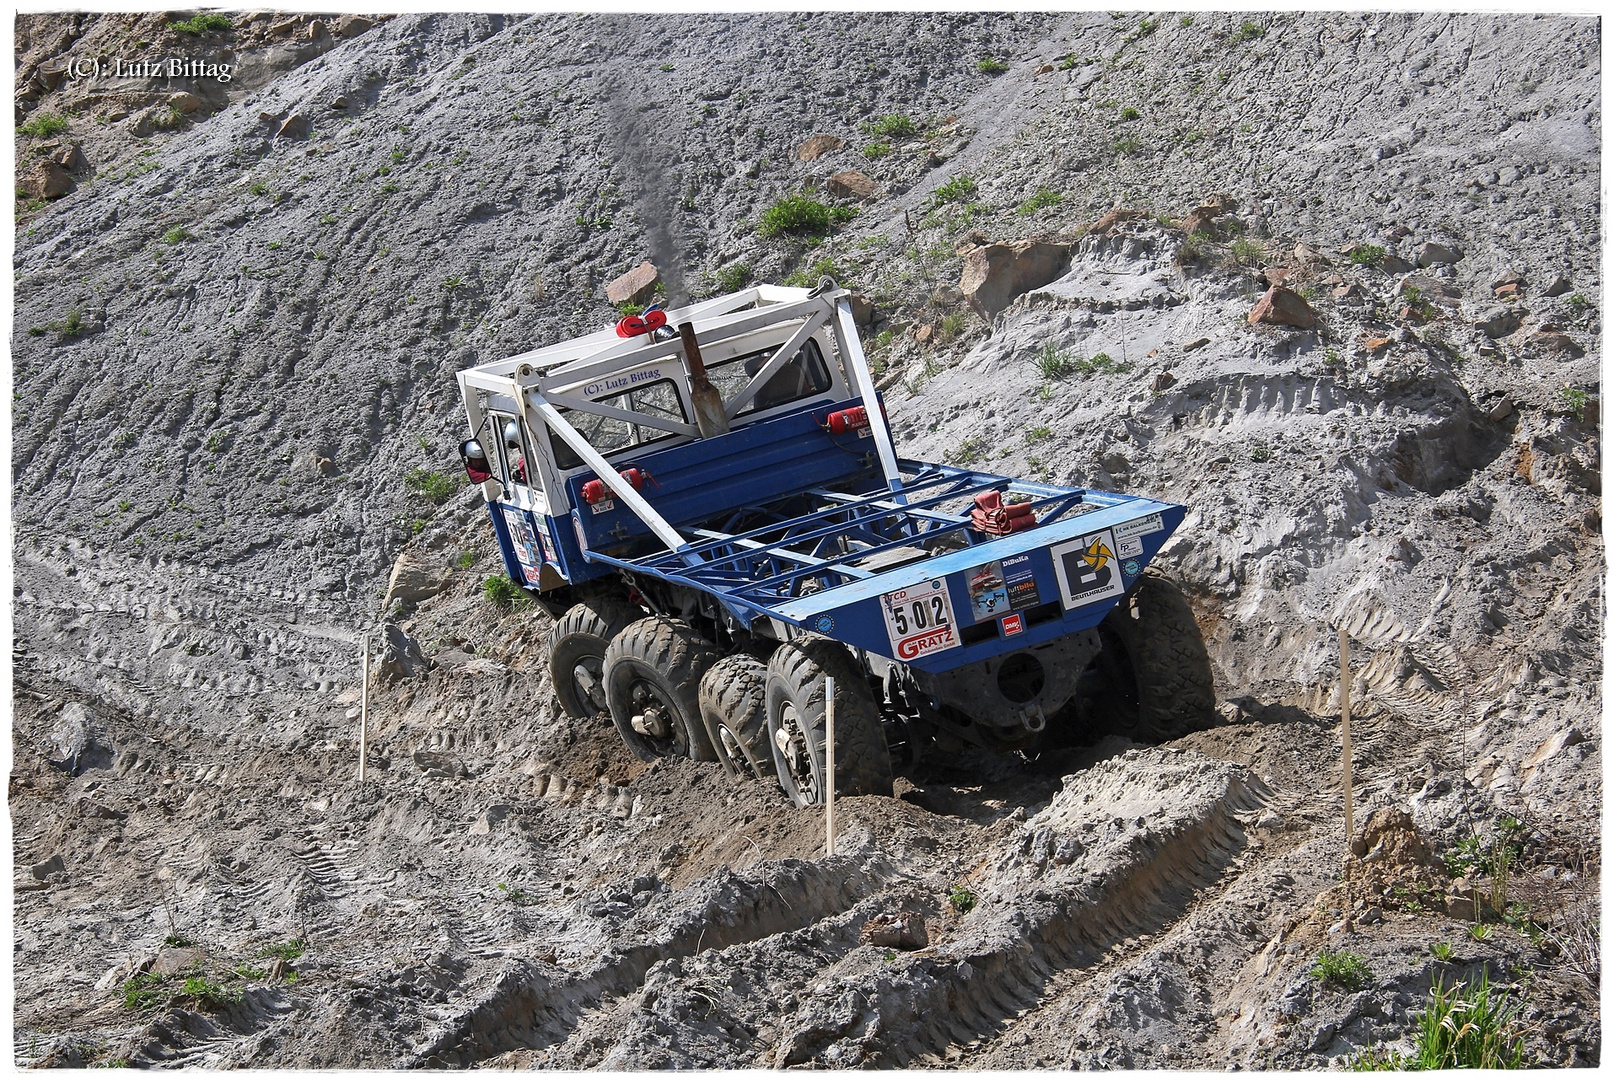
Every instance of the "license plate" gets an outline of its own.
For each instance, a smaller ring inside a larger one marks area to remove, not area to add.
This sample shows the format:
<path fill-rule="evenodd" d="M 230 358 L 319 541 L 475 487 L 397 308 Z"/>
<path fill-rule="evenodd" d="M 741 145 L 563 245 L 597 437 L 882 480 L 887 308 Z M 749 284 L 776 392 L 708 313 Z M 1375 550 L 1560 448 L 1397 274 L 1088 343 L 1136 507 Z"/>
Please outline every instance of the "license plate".
<path fill-rule="evenodd" d="M 945 580 L 938 578 L 907 588 L 883 594 L 880 599 L 889 639 L 895 657 L 904 661 L 911 661 L 927 655 L 956 647 L 961 643 Z"/>

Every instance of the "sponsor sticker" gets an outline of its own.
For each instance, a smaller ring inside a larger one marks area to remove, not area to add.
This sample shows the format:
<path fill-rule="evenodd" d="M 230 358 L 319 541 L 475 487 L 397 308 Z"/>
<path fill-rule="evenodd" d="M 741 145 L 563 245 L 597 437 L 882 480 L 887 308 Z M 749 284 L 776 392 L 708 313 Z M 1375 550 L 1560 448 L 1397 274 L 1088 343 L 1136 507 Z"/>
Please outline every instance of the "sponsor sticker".
<path fill-rule="evenodd" d="M 591 505 L 592 513 L 596 515 L 609 512 L 615 510 L 615 504 L 614 500 L 608 499 L 603 499 Z"/>
<path fill-rule="evenodd" d="M 1021 633 L 1024 628 L 1022 615 L 1016 613 L 1004 617 L 1001 621 L 1001 630 L 1004 637 L 1011 636 Z"/>
<path fill-rule="evenodd" d="M 893 653 L 900 660 L 911 661 L 933 653 L 957 647 L 960 643 L 945 580 L 938 578 L 908 588 L 885 593 L 879 599 Z"/>
<path fill-rule="evenodd" d="M 1034 578 L 1031 554 L 1021 554 L 999 560 L 1011 610 L 1018 611 L 1038 606 L 1042 601 Z"/>
<path fill-rule="evenodd" d="M 835 622 L 832 616 L 825 614 L 819 616 L 815 622 L 815 628 L 819 633 L 828 634 L 832 632 L 835 626 Z"/>
<path fill-rule="evenodd" d="M 1112 529 L 1103 531 L 1055 546 L 1050 549 L 1060 590 L 1060 600 L 1064 609 L 1069 610 L 1124 593 L 1122 567 L 1116 553 L 1116 545 Z"/>
<path fill-rule="evenodd" d="M 1125 558 L 1141 556 L 1143 548 L 1141 537 L 1136 536 L 1125 539 L 1117 539 L 1117 557 Z"/>
<path fill-rule="evenodd" d="M 1136 536 L 1140 536 L 1161 530 L 1164 526 L 1160 514 L 1156 513 L 1147 516 L 1122 523 L 1114 527 L 1113 533 L 1117 542 Z"/>
<path fill-rule="evenodd" d="M 537 531 L 543 549 L 545 562 L 558 562 L 555 544 L 549 529 L 548 522 L 544 521 L 539 524 Z"/>
<path fill-rule="evenodd" d="M 1002 568 L 997 560 L 966 570 L 966 580 L 972 608 L 973 621 L 978 622 L 990 618 L 994 618 L 1011 608 Z"/>
<path fill-rule="evenodd" d="M 1122 569 L 1124 574 L 1129 577 L 1137 577 L 1141 571 L 1140 563 L 1135 559 L 1128 559 L 1122 565 Z"/>
<path fill-rule="evenodd" d="M 522 512 L 505 506 L 502 511 L 515 555 L 526 584 L 537 584 L 539 580 L 539 568 L 543 560 L 533 528 Z"/>

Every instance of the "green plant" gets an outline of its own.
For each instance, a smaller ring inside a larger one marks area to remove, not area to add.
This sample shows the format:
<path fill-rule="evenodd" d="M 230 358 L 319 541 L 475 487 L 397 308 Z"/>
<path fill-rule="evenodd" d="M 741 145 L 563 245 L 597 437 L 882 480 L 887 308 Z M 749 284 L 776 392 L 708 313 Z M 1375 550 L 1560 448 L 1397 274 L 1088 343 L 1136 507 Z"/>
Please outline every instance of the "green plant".
<path fill-rule="evenodd" d="M 168 977 L 157 973 L 145 972 L 134 976 L 123 984 L 123 1002 L 126 1008 L 146 1009 L 165 1003 L 169 996 L 165 987 Z"/>
<path fill-rule="evenodd" d="M 241 964 L 232 969 L 232 973 L 244 981 L 256 981 L 268 978 L 268 972 L 262 969 L 254 967 L 248 964 Z"/>
<path fill-rule="evenodd" d="M 1185 15 L 1180 18 L 1179 25 L 1185 28 L 1193 26 L 1195 22 L 1195 17 L 1191 15 Z"/>
<path fill-rule="evenodd" d="M 69 126 L 68 120 L 58 115 L 50 114 L 38 114 L 16 128 L 18 134 L 33 138 L 48 138 L 66 131 Z"/>
<path fill-rule="evenodd" d="M 661 65 L 660 70 L 664 72 L 671 72 L 675 70 L 674 65 L 667 63 Z"/>
<path fill-rule="evenodd" d="M 1143 147 L 1140 140 L 1133 136 L 1129 135 L 1115 139 L 1112 148 L 1115 154 L 1122 156 L 1131 156 Z"/>
<path fill-rule="evenodd" d="M 306 943 L 296 938 L 287 941 L 276 943 L 266 947 L 258 953 L 259 958 L 270 959 L 280 959 L 290 964 L 306 952 Z"/>
<path fill-rule="evenodd" d="M 1589 398 L 1588 393 L 1581 389 L 1570 387 L 1565 387 L 1560 390 L 1560 394 L 1568 411 L 1574 416 L 1577 421 L 1583 421 Z"/>
<path fill-rule="evenodd" d="M 718 270 L 715 279 L 720 290 L 725 293 L 732 293 L 741 290 L 752 280 L 753 274 L 752 266 L 745 263 L 734 263 Z"/>
<path fill-rule="evenodd" d="M 170 245 L 176 245 L 188 240 L 193 239 L 195 237 L 182 227 L 176 226 L 168 231 L 162 238 L 163 242 Z"/>
<path fill-rule="evenodd" d="M 1051 435 L 1051 428 L 1045 425 L 1041 425 L 1028 430 L 1025 434 L 1026 441 L 1033 443 L 1049 438 Z"/>
<path fill-rule="evenodd" d="M 453 561 L 452 565 L 459 570 L 469 570 L 476 560 L 476 556 L 474 552 L 470 550 L 464 550 Z"/>
<path fill-rule="evenodd" d="M 1039 387 L 1035 395 L 1036 399 L 1041 402 L 1045 402 L 1050 401 L 1053 395 L 1054 387 L 1052 382 L 1044 382 Z"/>
<path fill-rule="evenodd" d="M 491 575 L 483 580 L 483 595 L 497 607 L 508 608 L 517 601 L 525 598 L 525 592 L 514 582 L 504 575 Z"/>
<path fill-rule="evenodd" d="M 1265 249 L 1264 245 L 1257 241 L 1242 237 L 1233 241 L 1230 246 L 1230 250 L 1235 260 L 1241 265 L 1250 266 L 1258 264 L 1263 258 Z"/>
<path fill-rule="evenodd" d="M 1477 942 L 1483 942 L 1489 939 L 1492 935 L 1492 927 L 1482 923 L 1477 923 L 1469 928 L 1470 937 Z"/>
<path fill-rule="evenodd" d="M 1076 359 L 1070 365 L 1070 371 L 1080 375 L 1110 374 L 1128 371 L 1132 366 L 1130 362 L 1117 360 L 1104 352 L 1099 352 L 1089 359 Z"/>
<path fill-rule="evenodd" d="M 900 114 L 889 114 L 863 125 L 864 132 L 881 140 L 900 140 L 910 138 L 917 134 L 917 126 L 911 118 Z"/>
<path fill-rule="evenodd" d="M 938 324 L 938 329 L 941 335 L 946 338 L 956 338 L 961 332 L 969 319 L 965 313 L 955 313 L 942 318 Z"/>
<path fill-rule="evenodd" d="M 1033 195 L 1020 204 L 1017 212 L 1023 216 L 1028 216 L 1046 208 L 1057 205 L 1063 201 L 1063 195 L 1047 188 L 1039 188 Z"/>
<path fill-rule="evenodd" d="M 804 235 L 821 235 L 830 229 L 830 210 L 824 204 L 805 196 L 788 196 L 767 209 L 763 214 L 759 230 L 764 236 L 773 237 L 785 234 Z"/>
<path fill-rule="evenodd" d="M 1238 42 L 1244 42 L 1256 39 L 1264 36 L 1266 30 L 1257 23 L 1250 21 L 1243 21 L 1234 35 L 1234 40 Z"/>
<path fill-rule="evenodd" d="M 229 17 L 218 13 L 202 13 L 182 22 L 170 22 L 167 28 L 172 31 L 181 32 L 196 36 L 212 31 L 231 30 L 232 22 Z"/>
<path fill-rule="evenodd" d="M 967 465 L 981 459 L 984 447 L 983 441 L 978 437 L 971 437 L 965 439 L 959 446 L 946 455 L 949 462 L 958 465 Z"/>
<path fill-rule="evenodd" d="M 1383 247 L 1365 244 L 1357 246 L 1349 255 L 1351 263 L 1358 266 L 1368 267 L 1379 266 L 1387 253 Z"/>
<path fill-rule="evenodd" d="M 196 946 L 193 939 L 177 933 L 170 933 L 161 942 L 162 947 L 167 948 L 187 948 Z"/>
<path fill-rule="evenodd" d="M 1120 118 L 1125 121 L 1133 121 L 1139 119 L 1141 114 L 1138 109 L 1132 106 L 1127 106 L 1120 111 Z"/>
<path fill-rule="evenodd" d="M 416 467 L 404 476 L 405 486 L 412 492 L 435 504 L 443 504 L 458 490 L 458 484 L 453 478 L 445 474 Z"/>
<path fill-rule="evenodd" d="M 782 285 L 805 288 L 815 286 L 821 277 L 830 277 L 839 282 L 843 281 L 844 276 L 831 257 L 823 257 L 783 278 Z"/>
<path fill-rule="evenodd" d="M 1010 65 L 996 58 L 988 56 L 980 59 L 976 66 L 979 72 L 990 76 L 994 76 L 1007 71 Z"/>
<path fill-rule="evenodd" d="M 881 142 L 875 142 L 864 147 L 863 154 L 871 160 L 881 158 L 890 154 L 892 149 L 889 143 Z"/>
<path fill-rule="evenodd" d="M 1062 58 L 1058 68 L 1060 70 L 1073 70 L 1077 65 L 1077 60 L 1074 54 L 1068 54 Z"/>
<path fill-rule="evenodd" d="M 205 444 L 205 449 L 215 453 L 220 452 L 226 448 L 230 434 L 229 429 L 212 433 Z"/>
<path fill-rule="evenodd" d="M 1451 942 L 1436 942 L 1431 945 L 1431 954 L 1438 960 L 1442 962 L 1449 962 L 1453 958 L 1454 950 Z"/>
<path fill-rule="evenodd" d="M 1568 297 L 1566 302 L 1571 308 L 1575 309 L 1577 313 L 1593 306 L 1590 300 L 1583 293 L 1577 292 Z"/>
<path fill-rule="evenodd" d="M 217 1008 L 240 1001 L 242 996 L 239 990 L 229 989 L 205 976 L 199 974 L 186 977 L 179 993 L 180 997 L 190 999 L 198 1005 L 208 1008 Z"/>
<path fill-rule="evenodd" d="M 977 184 L 971 177 L 961 175 L 953 178 L 941 185 L 932 193 L 931 202 L 932 207 L 939 207 L 952 202 L 963 202 L 973 197 L 977 190 Z"/>
<path fill-rule="evenodd" d="M 257 181 L 250 185 L 248 189 L 250 193 L 256 196 L 261 196 L 265 194 L 269 191 L 268 185 L 262 181 Z"/>
<path fill-rule="evenodd" d="M 512 888 L 505 884 L 501 883 L 496 887 L 504 893 L 505 899 L 514 905 L 523 907 L 539 905 L 541 898 L 536 895 L 517 888 Z"/>
<path fill-rule="evenodd" d="M 977 897 L 971 890 L 961 884 L 953 885 L 948 896 L 948 904 L 960 915 L 966 914 L 977 906 Z"/>
<path fill-rule="evenodd" d="M 1033 358 L 1032 362 L 1044 379 L 1049 382 L 1063 378 L 1070 370 L 1070 364 L 1066 350 L 1060 348 L 1052 342 L 1046 342 Z"/>
<path fill-rule="evenodd" d="M 72 308 L 62 323 L 52 324 L 50 329 L 55 330 L 67 337 L 71 338 L 80 336 L 83 331 L 82 315 L 77 308 Z"/>
<path fill-rule="evenodd" d="M 1523 1001 L 1511 998 L 1490 984 L 1486 975 L 1471 986 L 1458 982 L 1448 987 L 1437 979 L 1431 990 L 1427 1009 L 1419 1015 L 1416 1045 L 1409 1055 L 1373 1050 L 1352 1060 L 1349 1067 L 1354 1071 L 1419 1071 L 1457 1069 L 1523 1069 L 1525 1027 L 1521 1016 Z"/>
<path fill-rule="evenodd" d="M 1309 974 L 1323 985 L 1332 985 L 1353 991 L 1364 989 L 1371 980 L 1372 976 L 1364 958 L 1347 951 L 1323 949 L 1319 953 Z"/>

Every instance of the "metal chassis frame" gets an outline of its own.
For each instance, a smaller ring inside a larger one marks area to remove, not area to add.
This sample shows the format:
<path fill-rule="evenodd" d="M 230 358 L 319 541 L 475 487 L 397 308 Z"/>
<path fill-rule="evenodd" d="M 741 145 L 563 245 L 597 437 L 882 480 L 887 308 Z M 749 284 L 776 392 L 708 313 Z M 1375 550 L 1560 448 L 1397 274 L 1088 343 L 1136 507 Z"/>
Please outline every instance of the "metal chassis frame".
<path fill-rule="evenodd" d="M 875 574 L 847 563 L 961 530 L 972 545 L 969 513 L 951 514 L 935 509 L 945 502 L 1012 485 L 1034 496 L 1032 505 L 1043 525 L 1061 519 L 1085 499 L 1086 490 L 1057 488 L 941 465 L 903 460 L 912 474 L 900 495 L 887 491 L 861 497 L 819 488 L 805 492 L 832 504 L 809 513 L 735 534 L 702 529 L 703 542 L 637 559 L 619 559 L 591 551 L 590 559 L 713 595 L 747 625 L 757 613 L 779 619 L 778 606 L 801 595 L 804 582 L 821 579 L 826 589 Z M 735 517 L 761 507 L 733 510 Z"/>

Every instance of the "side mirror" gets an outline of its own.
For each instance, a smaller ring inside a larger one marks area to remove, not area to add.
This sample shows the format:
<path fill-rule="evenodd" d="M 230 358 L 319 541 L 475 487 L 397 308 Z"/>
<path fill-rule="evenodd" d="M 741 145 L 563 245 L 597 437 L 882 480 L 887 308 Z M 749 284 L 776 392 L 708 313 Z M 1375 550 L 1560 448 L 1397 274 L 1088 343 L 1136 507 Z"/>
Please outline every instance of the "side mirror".
<path fill-rule="evenodd" d="M 468 477 L 472 483 L 481 484 L 492 477 L 492 470 L 484 451 L 477 440 L 471 439 L 460 444 L 459 452 Z"/>

